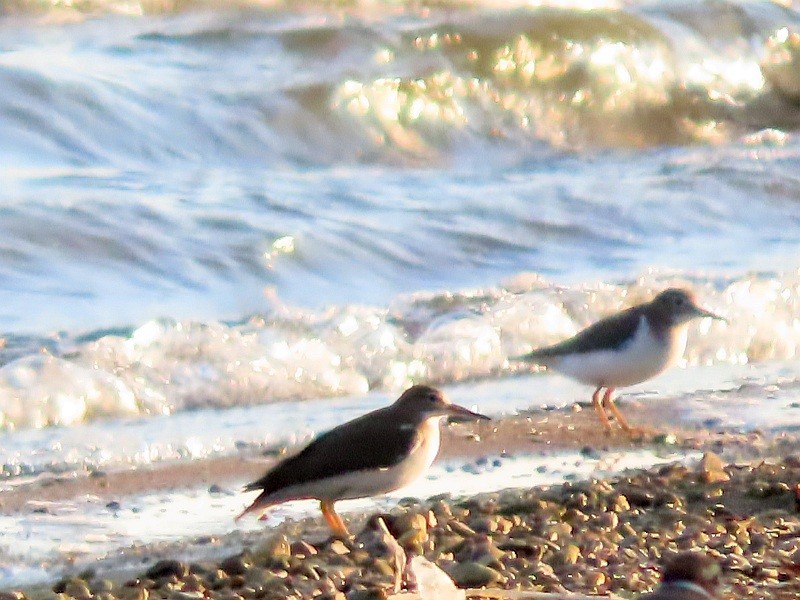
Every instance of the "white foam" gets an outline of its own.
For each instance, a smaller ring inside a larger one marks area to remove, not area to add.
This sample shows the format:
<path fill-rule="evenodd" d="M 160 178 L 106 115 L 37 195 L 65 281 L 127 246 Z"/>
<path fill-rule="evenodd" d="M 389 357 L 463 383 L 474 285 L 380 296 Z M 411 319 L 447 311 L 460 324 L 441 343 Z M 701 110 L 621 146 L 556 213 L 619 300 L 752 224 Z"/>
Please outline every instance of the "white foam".
<path fill-rule="evenodd" d="M 236 324 L 164 320 L 147 322 L 127 336 L 105 335 L 94 341 L 72 343 L 64 357 L 35 354 L 18 359 L 0 368 L 0 410 L 5 428 L 38 427 L 129 415 L 164 415 L 191 409 L 241 406 L 291 400 L 364 394 L 369 390 L 381 389 L 393 394 L 418 381 L 446 383 L 507 375 L 531 367 L 507 361 L 508 357 L 563 338 L 603 316 L 650 297 L 654 291 L 670 285 L 686 285 L 696 290 L 701 303 L 729 318 L 727 323 L 705 319 L 691 323 L 687 350 L 681 366 L 736 365 L 782 360 L 792 365 L 800 347 L 800 271 L 779 276 L 746 276 L 724 283 L 652 276 L 630 285 L 563 288 L 519 277 L 505 287 L 449 293 L 420 293 L 398 299 L 388 307 L 344 306 L 315 311 L 283 307 L 274 315 Z"/>

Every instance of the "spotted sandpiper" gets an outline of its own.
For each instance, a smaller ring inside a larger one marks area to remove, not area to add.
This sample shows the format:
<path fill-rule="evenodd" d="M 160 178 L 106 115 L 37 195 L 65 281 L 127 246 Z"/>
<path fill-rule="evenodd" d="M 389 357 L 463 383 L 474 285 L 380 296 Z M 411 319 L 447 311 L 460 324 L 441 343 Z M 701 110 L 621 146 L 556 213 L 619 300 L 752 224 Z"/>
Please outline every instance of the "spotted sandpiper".
<path fill-rule="evenodd" d="M 721 568 L 717 561 L 710 556 L 702 552 L 686 551 L 675 556 L 666 563 L 661 584 L 657 590 L 650 594 L 643 596 L 641 600 L 712 600 L 716 598 L 721 572 Z"/>
<path fill-rule="evenodd" d="M 374 411 L 339 426 L 319 436 L 297 454 L 280 462 L 259 479 L 247 485 L 245 491 L 262 490 L 254 502 L 238 516 L 237 520 L 249 513 L 265 510 L 274 505 L 293 500 L 319 499 L 323 516 L 335 535 L 349 537 L 346 526 L 334 509 L 335 501 L 379 495 L 401 488 L 423 475 L 435 459 L 440 446 L 440 421 L 447 416 L 468 419 L 488 419 L 488 417 L 451 403 L 440 390 L 424 385 L 416 385 L 406 390 L 392 405 Z"/>
<path fill-rule="evenodd" d="M 699 307 L 692 293 L 683 289 L 671 288 L 661 292 L 650 302 L 632 307 L 597 322 L 561 343 L 536 350 L 514 359 L 543 365 L 579 381 L 596 387 L 591 400 L 605 429 L 609 431 L 611 427 L 605 408 L 609 410 L 622 429 L 629 433 L 633 431 L 612 398 L 615 388 L 634 385 L 652 378 L 675 364 L 682 356 L 686 347 L 688 326 L 691 319 L 703 317 L 725 320 L 719 316 Z M 606 391 L 601 399 L 600 394 L 604 387 Z"/>

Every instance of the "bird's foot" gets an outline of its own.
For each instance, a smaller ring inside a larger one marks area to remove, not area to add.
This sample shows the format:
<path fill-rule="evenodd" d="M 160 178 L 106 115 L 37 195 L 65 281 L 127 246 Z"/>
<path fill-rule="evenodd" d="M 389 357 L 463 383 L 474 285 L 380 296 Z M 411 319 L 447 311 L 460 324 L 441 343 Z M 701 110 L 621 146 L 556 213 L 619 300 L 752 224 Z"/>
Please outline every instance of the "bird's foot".
<path fill-rule="evenodd" d="M 638 427 L 632 427 L 625 431 L 631 441 L 640 442 L 646 441 L 649 436 L 646 430 L 642 428 Z"/>
<path fill-rule="evenodd" d="M 629 439 L 629 440 L 639 442 L 647 440 L 647 438 L 656 433 L 646 428 L 627 425 L 623 425 L 618 423 L 619 427 L 618 429 L 612 426 L 605 428 L 604 426 L 603 435 L 607 438 L 614 437 L 620 433 Z"/>
<path fill-rule="evenodd" d="M 659 435 L 662 435 L 656 430 L 648 427 L 630 426 L 628 428 L 623 430 L 632 442 L 654 442 Z"/>

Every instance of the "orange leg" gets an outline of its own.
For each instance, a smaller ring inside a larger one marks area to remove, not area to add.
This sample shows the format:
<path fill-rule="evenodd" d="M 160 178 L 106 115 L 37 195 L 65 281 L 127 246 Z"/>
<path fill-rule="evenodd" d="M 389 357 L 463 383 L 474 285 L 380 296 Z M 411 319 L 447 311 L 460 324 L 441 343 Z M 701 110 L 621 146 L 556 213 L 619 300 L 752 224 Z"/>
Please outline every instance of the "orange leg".
<path fill-rule="evenodd" d="M 612 395 L 614 391 L 614 388 L 607 388 L 602 402 L 602 406 L 610 410 L 615 419 L 623 430 L 629 434 L 634 433 L 638 430 L 630 426 L 627 421 L 613 401 Z"/>
<path fill-rule="evenodd" d="M 323 500 L 320 502 L 320 506 L 324 519 L 336 536 L 346 539 L 350 537 L 349 531 L 341 518 L 335 511 L 333 502 Z"/>
<path fill-rule="evenodd" d="M 598 387 L 592 396 L 592 402 L 595 409 L 598 415 L 605 430 L 608 432 L 611 430 L 611 426 L 609 422 L 608 418 L 602 405 L 601 404 L 599 395 L 603 387 Z"/>

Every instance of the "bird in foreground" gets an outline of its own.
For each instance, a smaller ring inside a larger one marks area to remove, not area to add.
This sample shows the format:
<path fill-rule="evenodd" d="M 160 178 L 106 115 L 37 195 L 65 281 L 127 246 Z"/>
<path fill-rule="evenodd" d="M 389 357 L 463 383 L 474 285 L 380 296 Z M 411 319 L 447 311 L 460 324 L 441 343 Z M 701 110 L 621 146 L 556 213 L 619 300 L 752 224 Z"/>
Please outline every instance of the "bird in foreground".
<path fill-rule="evenodd" d="M 406 390 L 392 405 L 374 411 L 334 428 L 315 439 L 299 453 L 280 462 L 259 479 L 245 486 L 245 491 L 262 490 L 256 500 L 238 516 L 237 520 L 249 513 L 263 511 L 272 506 L 292 500 L 319 499 L 323 518 L 338 537 L 350 537 L 343 521 L 333 508 L 336 501 L 380 495 L 403 487 L 423 475 L 435 459 L 440 446 L 440 421 L 447 416 L 462 419 L 489 419 L 483 415 L 451 403 L 440 390 L 424 385 L 416 385 Z"/>
<path fill-rule="evenodd" d="M 656 591 L 641 597 L 641 600 L 715 600 L 718 589 L 721 572 L 721 567 L 714 559 L 702 552 L 689 551 L 680 553 L 666 563 L 661 584 Z"/>
<path fill-rule="evenodd" d="M 543 365 L 579 381 L 596 387 L 592 397 L 593 405 L 606 431 L 610 431 L 611 427 L 606 409 L 610 411 L 621 428 L 629 433 L 634 431 L 615 404 L 612 396 L 616 388 L 635 385 L 658 375 L 678 362 L 685 351 L 689 321 L 698 318 L 725 319 L 700 307 L 691 292 L 671 287 L 659 293 L 652 301 L 629 308 L 599 321 L 566 340 L 555 345 L 539 349 L 513 359 Z M 601 401 L 601 390 L 606 389 Z"/>

